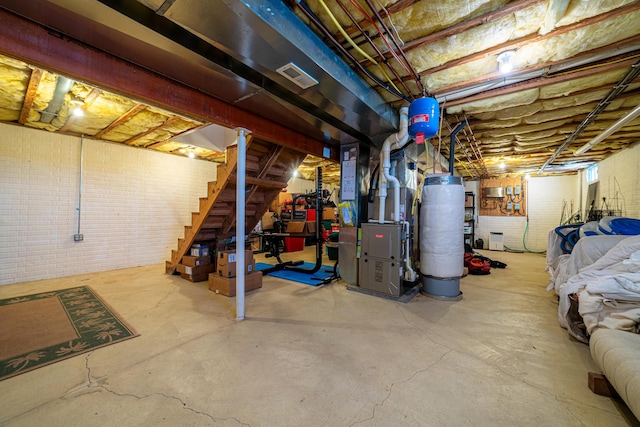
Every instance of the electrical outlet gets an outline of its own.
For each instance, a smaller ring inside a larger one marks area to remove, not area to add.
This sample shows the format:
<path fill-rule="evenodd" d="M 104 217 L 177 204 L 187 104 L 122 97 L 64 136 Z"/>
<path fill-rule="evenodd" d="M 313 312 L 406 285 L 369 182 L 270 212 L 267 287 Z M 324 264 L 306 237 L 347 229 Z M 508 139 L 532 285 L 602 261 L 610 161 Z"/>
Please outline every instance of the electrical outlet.
<path fill-rule="evenodd" d="M 507 186 L 506 189 L 506 193 L 507 195 L 511 195 L 512 193 L 512 186 Z"/>
<path fill-rule="evenodd" d="M 512 209 L 512 202 L 507 202 L 506 207 L 507 211 L 511 211 Z"/>
<path fill-rule="evenodd" d="M 514 188 L 514 193 L 515 195 L 519 195 L 521 192 L 521 187 L 518 185 L 517 184 Z"/>
<path fill-rule="evenodd" d="M 514 209 L 515 211 L 519 211 L 520 209 L 520 204 L 519 202 L 515 202 L 514 205 Z"/>
<path fill-rule="evenodd" d="M 83 241 L 83 234 L 75 234 L 74 236 L 74 240 L 75 242 L 79 242 Z"/>

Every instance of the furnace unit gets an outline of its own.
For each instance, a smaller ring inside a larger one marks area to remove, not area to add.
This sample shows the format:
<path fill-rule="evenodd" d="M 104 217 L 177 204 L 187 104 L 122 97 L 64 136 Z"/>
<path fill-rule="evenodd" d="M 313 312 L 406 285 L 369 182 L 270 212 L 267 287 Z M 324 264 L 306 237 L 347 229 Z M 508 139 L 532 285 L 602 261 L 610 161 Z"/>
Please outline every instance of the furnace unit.
<path fill-rule="evenodd" d="M 403 282 L 403 266 L 402 250 L 403 238 L 400 224 L 390 224 L 362 223 L 362 230 L 360 266 L 360 288 L 371 292 L 396 297 L 404 295 Z"/>

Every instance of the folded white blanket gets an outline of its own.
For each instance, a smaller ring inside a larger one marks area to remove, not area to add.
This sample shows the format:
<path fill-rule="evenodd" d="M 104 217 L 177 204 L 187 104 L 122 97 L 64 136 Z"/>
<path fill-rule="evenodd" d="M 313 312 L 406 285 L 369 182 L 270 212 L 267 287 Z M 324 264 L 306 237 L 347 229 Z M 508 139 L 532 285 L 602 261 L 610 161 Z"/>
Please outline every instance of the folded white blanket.
<path fill-rule="evenodd" d="M 570 334 L 582 341 L 586 339 L 570 328 L 568 316 L 570 305 L 569 295 L 574 293 L 579 295 L 579 311 L 583 318 L 587 330 L 590 334 L 598 327 L 637 331 L 640 318 L 640 236 L 631 236 L 621 241 L 592 264 L 582 268 L 557 288 L 559 299 L 558 317 L 560 325 L 568 330 Z M 606 236 L 591 236 L 595 238 L 601 238 Z"/>

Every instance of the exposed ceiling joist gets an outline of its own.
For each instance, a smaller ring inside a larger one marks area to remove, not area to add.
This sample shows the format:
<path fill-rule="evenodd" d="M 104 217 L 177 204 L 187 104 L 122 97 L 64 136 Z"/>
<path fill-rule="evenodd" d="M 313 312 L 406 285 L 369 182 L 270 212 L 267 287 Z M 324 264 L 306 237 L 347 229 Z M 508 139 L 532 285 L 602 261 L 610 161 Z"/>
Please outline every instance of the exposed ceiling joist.
<path fill-rule="evenodd" d="M 0 53 L 25 61 L 33 65 L 50 70 L 119 94 L 172 111 L 185 116 L 218 124 L 229 128 L 244 127 L 249 129 L 260 138 L 322 157 L 326 144 L 266 119 L 205 94 L 193 88 L 187 87 L 165 77 L 87 46 L 10 12 L 0 9 L 0 20 L 6 25 L 0 25 Z M 331 147 L 331 157 L 337 160 L 337 150 Z M 44 45 L 48 46 L 46 50 L 40 48 Z"/>

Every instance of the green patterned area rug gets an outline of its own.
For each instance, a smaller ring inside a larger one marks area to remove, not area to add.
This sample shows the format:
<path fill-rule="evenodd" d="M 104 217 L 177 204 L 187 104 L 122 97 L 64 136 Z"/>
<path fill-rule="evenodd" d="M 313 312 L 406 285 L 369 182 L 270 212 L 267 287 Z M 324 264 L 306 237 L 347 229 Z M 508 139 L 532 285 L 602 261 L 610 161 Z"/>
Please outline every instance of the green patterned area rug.
<path fill-rule="evenodd" d="M 134 337 L 139 335 L 117 316 L 115 312 L 88 287 L 81 286 L 73 288 L 0 300 L 0 381 L 5 379 L 65 359 Z"/>

